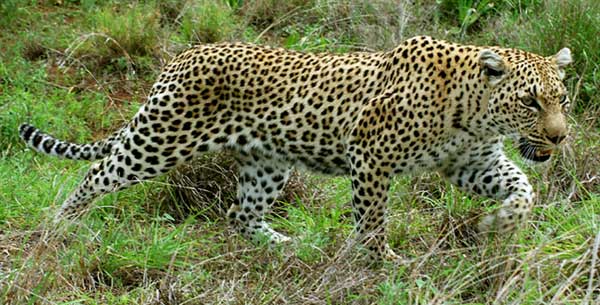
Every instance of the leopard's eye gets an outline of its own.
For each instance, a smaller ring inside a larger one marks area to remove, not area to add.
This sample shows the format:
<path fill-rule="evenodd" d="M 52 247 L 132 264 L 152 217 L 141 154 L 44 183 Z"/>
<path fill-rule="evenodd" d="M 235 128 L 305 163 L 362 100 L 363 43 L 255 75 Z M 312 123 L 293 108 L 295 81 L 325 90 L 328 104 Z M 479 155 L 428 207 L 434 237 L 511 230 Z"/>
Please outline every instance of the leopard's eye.
<path fill-rule="evenodd" d="M 560 105 L 564 111 L 568 111 L 569 110 L 570 102 L 567 95 L 565 94 L 560 97 L 560 102 L 559 100 Z"/>
<path fill-rule="evenodd" d="M 541 109 L 541 107 L 538 101 L 534 97 L 528 96 L 524 96 L 519 99 L 521 103 L 522 104 L 526 107 L 536 111 L 540 111 Z"/>
<path fill-rule="evenodd" d="M 562 95 L 560 98 L 560 104 L 563 105 L 567 102 L 567 95 Z"/>

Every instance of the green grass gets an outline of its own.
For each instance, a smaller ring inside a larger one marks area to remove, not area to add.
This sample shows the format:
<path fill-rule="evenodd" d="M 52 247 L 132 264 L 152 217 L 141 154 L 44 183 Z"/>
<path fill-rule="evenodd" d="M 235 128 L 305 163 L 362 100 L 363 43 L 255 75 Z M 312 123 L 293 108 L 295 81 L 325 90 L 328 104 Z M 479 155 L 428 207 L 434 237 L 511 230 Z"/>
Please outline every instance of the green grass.
<path fill-rule="evenodd" d="M 235 23 L 233 16 L 233 9 L 223 2 L 215 1 L 201 1 L 187 5 L 184 9 L 179 26 L 179 31 L 178 40 L 184 43 L 189 44 L 218 42 L 224 40 L 229 40 L 234 36 L 234 31 L 243 31 L 238 24 Z"/>
<path fill-rule="evenodd" d="M 545 1 L 543 5 L 539 5 L 539 10 L 530 10 L 518 15 L 506 16 L 500 24 L 502 31 L 510 34 L 498 38 L 499 43 L 521 48 L 525 48 L 534 52 L 550 55 L 554 54 L 563 47 L 569 47 L 573 53 L 574 64 L 570 71 L 570 77 L 567 81 L 573 90 L 571 92 L 575 97 L 578 112 L 588 109 L 597 109 L 597 101 L 600 96 L 600 52 L 594 51 L 600 48 L 600 41 L 594 38 L 600 31 L 600 2 L 594 1 L 578 0 L 574 1 Z M 542 22 L 529 22 L 533 19 L 545 21 Z M 515 30 L 509 32 L 509 28 Z"/>
<path fill-rule="evenodd" d="M 0 164 L 0 304 L 346 304 L 597 304 L 600 300 L 599 260 L 595 252 L 600 242 L 600 151 L 598 41 L 600 7 L 594 0 L 478 1 L 291 1 L 251 0 L 237 1 L 148 1 L 134 5 L 120 0 L 31 2 L 5 1 L 0 4 Z M 421 33 L 455 41 L 518 47 L 550 56 L 566 45 L 572 49 L 576 63 L 568 72 L 567 84 L 578 109 L 572 113 L 572 132 L 563 152 L 547 167 L 526 169 L 537 191 L 538 200 L 528 227 L 514 236 L 479 243 L 469 238 L 469 226 L 477 215 L 494 208 L 491 201 L 462 193 L 435 174 L 395 179 L 390 195 L 389 236 L 393 249 L 410 261 L 404 265 L 367 266 L 353 243 L 349 178 L 304 176 L 291 184 L 297 195 L 288 195 L 273 217 L 274 227 L 295 239 L 291 244 L 276 248 L 248 243 L 229 227 L 223 216 L 225 208 L 219 200 L 195 208 L 180 204 L 174 178 L 160 178 L 105 197 L 95 203 L 91 211 L 73 224 L 55 227 L 50 221 L 54 212 L 87 171 L 89 164 L 43 156 L 26 149 L 16 135 L 19 124 L 27 121 L 59 137 L 80 143 L 102 138 L 130 118 L 144 98 L 161 64 L 187 45 L 198 42 L 244 40 L 309 51 L 381 50 L 389 48 L 404 39 Z M 465 11 L 474 7 L 479 14 L 466 18 Z"/>

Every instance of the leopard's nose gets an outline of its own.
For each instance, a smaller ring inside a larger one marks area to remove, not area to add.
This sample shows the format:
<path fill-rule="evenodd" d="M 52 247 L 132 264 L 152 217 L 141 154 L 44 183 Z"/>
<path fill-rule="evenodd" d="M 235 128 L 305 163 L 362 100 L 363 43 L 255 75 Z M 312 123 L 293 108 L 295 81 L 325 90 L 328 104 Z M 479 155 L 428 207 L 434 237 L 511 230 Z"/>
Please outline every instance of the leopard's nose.
<path fill-rule="evenodd" d="M 565 118 L 562 114 L 557 113 L 553 114 L 548 114 L 545 118 L 544 123 L 544 127 L 543 131 L 547 139 L 552 143 L 556 145 L 561 143 L 565 138 L 567 136 L 568 130 L 566 123 Z"/>

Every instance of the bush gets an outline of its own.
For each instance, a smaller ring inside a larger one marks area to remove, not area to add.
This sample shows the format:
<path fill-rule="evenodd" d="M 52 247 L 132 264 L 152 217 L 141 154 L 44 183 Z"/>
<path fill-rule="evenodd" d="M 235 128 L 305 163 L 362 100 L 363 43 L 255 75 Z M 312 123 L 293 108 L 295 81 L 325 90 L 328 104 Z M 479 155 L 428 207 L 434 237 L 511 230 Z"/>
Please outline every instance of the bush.
<path fill-rule="evenodd" d="M 211 43 L 231 39 L 238 26 L 234 21 L 232 8 L 224 2 L 202 0 L 204 1 L 196 1 L 187 3 L 180 14 L 181 18 L 179 29 L 180 37 L 180 41 L 188 43 Z"/>
<path fill-rule="evenodd" d="M 487 21 L 491 18 L 506 12 L 510 15 L 519 15 L 524 13 L 531 9 L 538 7 L 543 0 L 506 0 L 502 1 L 486 0 L 439 0 L 435 2 L 438 4 L 436 16 L 441 19 L 445 23 L 451 24 L 455 27 L 450 28 L 450 32 L 463 40 L 467 33 L 474 33 L 484 27 Z"/>
<path fill-rule="evenodd" d="M 573 53 L 574 63 L 573 67 L 578 75 L 571 75 L 575 78 L 582 78 L 578 99 L 579 103 L 577 110 L 582 111 L 595 103 L 595 101 L 600 99 L 600 51 L 600 41 L 597 37 L 600 33 L 600 2 L 595 0 L 582 0 L 570 1 L 548 0 L 545 6 L 545 12 L 528 25 L 532 32 L 527 32 L 527 27 L 521 31 L 527 44 L 534 50 L 546 54 L 553 54 L 564 47 L 569 47 Z"/>
<path fill-rule="evenodd" d="M 289 1 L 255 0 L 245 2 L 239 11 L 248 26 L 256 28 L 261 33 L 258 37 L 268 40 L 274 38 L 284 38 L 283 43 L 289 48 L 318 51 L 326 50 L 345 51 L 349 49 L 389 49 L 405 38 L 404 33 L 409 17 L 409 12 L 412 5 L 407 0 L 397 1 L 370 1 L 362 0 L 340 1 L 329 0 L 311 1 Z M 282 44 L 281 39 L 275 44 Z"/>
<path fill-rule="evenodd" d="M 66 51 L 67 59 L 74 57 L 99 68 L 108 66 L 116 70 L 126 70 L 133 73 L 137 63 L 136 59 L 147 56 L 155 56 L 160 46 L 159 39 L 161 30 L 160 23 L 160 15 L 158 9 L 152 5 L 134 5 L 130 7 L 123 6 L 105 7 L 94 13 L 88 15 L 89 30 L 74 41 Z"/>
<path fill-rule="evenodd" d="M 574 61 L 571 73 L 567 73 L 571 91 L 576 99 L 572 99 L 576 102 L 575 112 L 581 112 L 597 106 L 594 101 L 600 99 L 600 46 L 600 41 L 598 37 L 600 30 L 600 2 L 593 0 L 562 1 L 558 0 L 545 0 L 537 11 L 525 11 L 514 20 L 505 22 L 502 29 L 493 29 L 504 34 L 499 34 L 500 44 L 522 48 L 536 53 L 548 55 L 554 54 L 564 47 L 569 47 L 572 52 Z"/>
<path fill-rule="evenodd" d="M 0 25 L 8 27 L 18 16 L 20 13 L 20 11 L 18 7 L 18 0 L 5 0 L 0 3 Z"/>
<path fill-rule="evenodd" d="M 293 23 L 291 21 L 302 16 L 302 11 L 310 10 L 315 4 L 313 0 L 308 1 L 300 0 L 283 1 L 275 0 L 252 0 L 244 2 L 239 11 L 249 25 L 253 26 L 260 30 L 268 28 L 275 30 L 283 28 L 286 24 Z M 317 20 L 312 20 L 311 23 Z"/>

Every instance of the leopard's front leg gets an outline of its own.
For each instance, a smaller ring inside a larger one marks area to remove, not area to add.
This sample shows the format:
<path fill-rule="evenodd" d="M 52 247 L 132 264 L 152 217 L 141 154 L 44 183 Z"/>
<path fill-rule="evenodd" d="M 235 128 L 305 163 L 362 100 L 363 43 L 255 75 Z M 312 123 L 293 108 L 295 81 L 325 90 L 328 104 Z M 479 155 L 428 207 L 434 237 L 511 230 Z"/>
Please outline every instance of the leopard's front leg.
<path fill-rule="evenodd" d="M 369 260 L 374 261 L 388 260 L 389 261 L 399 261 L 400 257 L 388 246 L 386 234 L 388 190 L 389 192 L 391 170 L 382 166 L 379 162 L 363 155 L 351 153 L 349 157 L 351 165 L 352 197 L 352 205 L 355 222 L 355 229 L 358 241 L 362 243 L 369 252 Z"/>
<path fill-rule="evenodd" d="M 508 232 L 512 231 L 526 221 L 533 205 L 534 193 L 527 177 L 514 163 L 505 156 L 501 140 L 493 140 L 488 142 L 475 145 L 473 149 L 469 150 L 452 166 L 443 171 L 450 181 L 459 186 L 461 189 L 501 201 L 502 203 L 499 209 L 481 218 L 478 224 L 478 230 L 483 233 L 492 231 L 499 232 Z"/>

